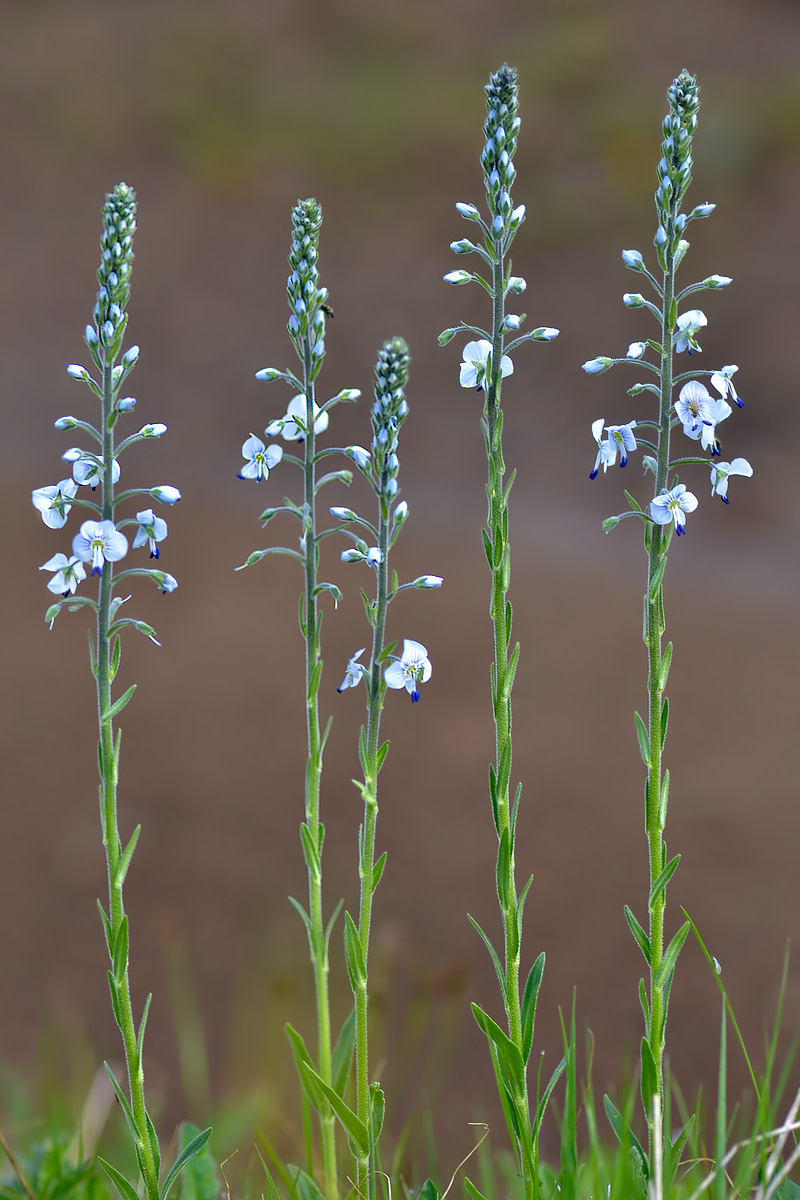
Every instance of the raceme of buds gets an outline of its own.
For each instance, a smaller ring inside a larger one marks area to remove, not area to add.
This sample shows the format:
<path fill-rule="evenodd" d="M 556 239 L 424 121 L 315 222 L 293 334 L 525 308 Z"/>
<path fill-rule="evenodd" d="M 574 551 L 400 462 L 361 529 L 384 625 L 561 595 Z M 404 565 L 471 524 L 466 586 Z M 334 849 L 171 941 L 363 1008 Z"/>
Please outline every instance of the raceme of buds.
<path fill-rule="evenodd" d="M 375 368 L 374 392 L 375 400 L 371 416 L 373 433 L 372 450 L 375 471 L 383 500 L 389 501 L 396 493 L 399 462 L 397 455 L 398 431 L 409 409 L 403 392 L 408 380 L 409 354 L 406 342 L 402 338 L 396 337 L 386 342 L 379 353 Z"/>
<path fill-rule="evenodd" d="M 484 125 L 486 142 L 480 159 L 485 178 L 488 204 L 495 221 L 491 229 L 496 237 L 503 237 L 505 223 L 512 215 L 510 192 L 516 173 L 513 162 L 520 120 L 517 115 L 518 103 L 517 71 L 505 64 L 493 74 L 485 88 L 486 95 L 487 115 Z"/>

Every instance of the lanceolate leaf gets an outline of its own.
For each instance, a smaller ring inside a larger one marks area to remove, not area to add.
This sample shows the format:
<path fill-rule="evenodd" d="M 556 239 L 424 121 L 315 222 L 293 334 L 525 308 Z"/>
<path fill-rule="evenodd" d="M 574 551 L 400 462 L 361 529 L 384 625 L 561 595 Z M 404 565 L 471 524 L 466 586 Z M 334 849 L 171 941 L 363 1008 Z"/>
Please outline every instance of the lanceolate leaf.
<path fill-rule="evenodd" d="M 135 1189 L 125 1177 L 115 1168 L 98 1155 L 97 1160 L 116 1188 L 122 1200 L 140 1200 L 140 1199 Z"/>
<path fill-rule="evenodd" d="M 347 1134 L 355 1153 L 363 1157 L 369 1154 L 369 1132 L 365 1125 L 332 1088 L 324 1082 L 316 1072 L 308 1065 L 302 1064 L 300 1068 L 303 1077 L 310 1077 L 328 1101 Z"/>
<path fill-rule="evenodd" d="M 502 992 L 505 1005 L 507 996 L 506 989 L 506 985 L 502 967 L 498 956 L 488 936 L 474 918 L 468 914 L 468 919 L 480 935 L 490 954 Z"/>
<path fill-rule="evenodd" d="M 542 981 L 545 964 L 545 953 L 541 952 L 534 963 L 528 976 L 523 995 L 521 1005 L 523 1056 L 523 1060 L 527 1063 L 531 1051 L 533 1038 L 536 1008 L 539 991 Z"/>
<path fill-rule="evenodd" d="M 626 918 L 632 933 L 643 954 L 648 965 L 650 965 L 650 955 L 651 951 L 649 938 L 645 931 L 632 912 L 629 906 L 625 905 L 624 910 Z"/>
<path fill-rule="evenodd" d="M 690 929 L 690 923 L 686 921 L 673 938 L 665 951 L 654 982 L 656 988 L 660 987 L 669 974 L 673 971 L 676 961 Z"/>
<path fill-rule="evenodd" d="M 497 1048 L 501 1070 L 505 1064 L 504 1075 L 517 1091 L 521 1092 L 523 1087 L 524 1073 L 524 1065 L 521 1053 L 517 1047 L 495 1021 L 484 1012 L 477 1003 L 472 1002 L 471 1007 L 476 1021 L 486 1036 L 494 1043 Z"/>
<path fill-rule="evenodd" d="M 210 1127 L 197 1135 L 180 1153 L 170 1169 L 161 1188 L 160 1200 L 167 1200 L 170 1189 L 182 1170 L 191 1159 L 201 1151 L 208 1141 L 212 1131 Z"/>

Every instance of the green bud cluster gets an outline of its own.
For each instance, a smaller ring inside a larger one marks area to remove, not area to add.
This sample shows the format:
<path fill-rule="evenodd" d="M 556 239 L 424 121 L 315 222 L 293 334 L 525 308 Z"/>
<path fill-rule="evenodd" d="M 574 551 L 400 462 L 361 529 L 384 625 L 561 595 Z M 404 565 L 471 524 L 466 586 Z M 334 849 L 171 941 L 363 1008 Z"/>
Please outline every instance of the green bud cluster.
<path fill-rule="evenodd" d="M 322 218 L 321 206 L 314 198 L 297 203 L 291 213 L 293 233 L 288 262 L 291 270 L 288 280 L 287 291 L 291 314 L 288 324 L 288 331 L 303 362 L 309 354 L 309 378 L 313 380 L 320 368 L 324 354 L 325 313 L 322 307 L 327 298 L 327 288 L 319 288 L 319 275 L 317 267 L 319 240 Z"/>
<path fill-rule="evenodd" d="M 101 239 L 101 258 L 97 276 L 100 286 L 94 312 L 94 329 L 87 327 L 86 340 L 96 357 L 101 351 L 107 360 L 113 359 L 120 350 L 127 321 L 125 311 L 130 295 L 130 282 L 133 260 L 133 238 L 136 228 L 136 195 L 134 190 L 125 183 L 119 183 L 106 197 L 103 212 L 103 231 Z"/>
<path fill-rule="evenodd" d="M 692 155 L 692 136 L 696 127 L 699 107 L 699 90 L 694 76 L 684 69 L 668 88 L 667 95 L 670 109 L 663 122 L 664 140 L 661 147 L 662 156 L 657 167 L 658 185 L 655 195 L 655 200 L 661 228 L 667 229 L 671 214 L 674 220 L 679 204 L 691 181 Z"/>
<path fill-rule="evenodd" d="M 407 343 L 400 336 L 385 342 L 379 353 L 375 368 L 374 394 L 375 400 L 371 416 L 373 433 L 372 448 L 374 466 L 382 497 L 389 502 L 397 492 L 397 475 L 399 471 L 397 452 L 399 429 L 408 412 L 408 406 L 403 392 L 408 381 L 409 355 Z"/>
<path fill-rule="evenodd" d="M 510 191 L 516 175 L 513 159 L 516 150 L 517 136 L 521 122 L 517 115 L 518 103 L 517 71 L 505 64 L 493 74 L 485 88 L 487 100 L 487 115 L 484 125 L 486 142 L 480 158 L 486 182 L 487 198 L 492 215 L 507 220 L 511 213 Z"/>

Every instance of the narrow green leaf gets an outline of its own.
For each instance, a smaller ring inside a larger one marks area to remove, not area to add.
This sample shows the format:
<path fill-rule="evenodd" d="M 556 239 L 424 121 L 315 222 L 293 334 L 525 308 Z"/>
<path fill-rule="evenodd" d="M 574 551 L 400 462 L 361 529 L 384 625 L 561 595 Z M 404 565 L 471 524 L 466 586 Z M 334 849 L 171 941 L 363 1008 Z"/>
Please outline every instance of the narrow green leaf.
<path fill-rule="evenodd" d="M 640 514 L 644 515 L 644 511 L 633 496 L 626 490 L 624 494 L 633 511 Z"/>
<path fill-rule="evenodd" d="M 118 634 L 113 640 L 111 651 L 110 670 L 110 681 L 113 683 L 119 667 L 121 656 L 121 640 Z"/>
<path fill-rule="evenodd" d="M 132 1109 L 128 1098 L 120 1086 L 112 1070 L 106 1061 L 103 1065 L 111 1081 L 117 1099 L 123 1112 L 135 1146 L 140 1141 L 140 1134 L 137 1128 Z"/>
<path fill-rule="evenodd" d="M 635 712 L 634 717 L 636 725 L 637 734 L 641 756 L 645 765 L 649 768 L 651 766 L 650 747 L 650 742 L 648 732 L 644 723 L 638 712 Z"/>
<path fill-rule="evenodd" d="M 476 1021 L 483 1032 L 497 1047 L 500 1066 L 506 1066 L 505 1076 L 517 1092 L 522 1092 L 524 1083 L 524 1065 L 522 1056 L 519 1049 L 499 1026 L 480 1006 L 473 1002 L 471 1008 Z"/>
<path fill-rule="evenodd" d="M 660 988 L 667 977 L 674 969 L 679 954 L 691 927 L 687 920 L 671 940 L 665 951 L 654 982 L 654 988 Z"/>
<path fill-rule="evenodd" d="M 678 854 L 665 866 L 652 886 L 648 903 L 648 908 L 652 911 L 655 905 L 664 892 L 668 883 L 675 871 L 682 856 Z"/>
<path fill-rule="evenodd" d="M 653 1098 L 659 1092 L 656 1065 L 651 1046 L 646 1037 L 641 1040 L 640 1086 L 642 1103 L 649 1120 L 653 1109 Z"/>
<path fill-rule="evenodd" d="M 142 1016 L 137 1036 L 137 1066 L 141 1067 L 143 1056 L 143 1045 L 146 1026 L 148 1016 L 152 999 L 152 992 L 147 997 L 143 1009 Z"/>
<path fill-rule="evenodd" d="M 325 1200 L 324 1194 L 310 1175 L 299 1166 L 290 1164 L 289 1169 L 291 1176 L 289 1194 L 292 1200 Z"/>
<path fill-rule="evenodd" d="M 313 1076 L 315 1082 L 326 1098 L 345 1131 L 350 1141 L 355 1153 L 363 1157 L 369 1154 L 369 1133 L 365 1125 L 357 1116 L 344 1102 L 339 1095 L 314 1072 L 311 1067 L 304 1064 L 300 1067 L 302 1074 Z"/>
<path fill-rule="evenodd" d="M 387 858 L 387 853 L 385 850 L 374 865 L 372 879 L 372 891 L 375 892 L 382 876 L 385 866 Z"/>
<path fill-rule="evenodd" d="M 112 971 L 108 970 L 107 974 L 109 986 L 113 1013 L 117 1024 L 120 1029 L 122 1028 L 121 1015 L 121 1011 L 119 1005 L 119 1000 L 116 980 Z"/>
<path fill-rule="evenodd" d="M 518 663 L 520 651 L 520 645 L 517 641 L 508 663 L 506 674 L 501 691 L 501 699 L 508 702 L 513 685 Z"/>
<path fill-rule="evenodd" d="M 496 878 L 497 892 L 500 905 L 503 911 L 507 912 L 510 906 L 509 876 L 510 872 L 510 837 L 508 828 L 504 828 L 499 841 L 496 868 Z"/>
<path fill-rule="evenodd" d="M 180 1173 L 190 1160 L 201 1151 L 208 1141 L 212 1131 L 210 1127 L 200 1133 L 181 1151 L 169 1171 L 161 1188 L 160 1200 L 167 1200 L 170 1189 Z"/>
<path fill-rule="evenodd" d="M 377 772 L 380 772 L 382 766 L 389 749 L 390 743 L 387 739 L 380 747 L 377 753 L 376 765 L 377 767 Z"/>
<path fill-rule="evenodd" d="M 644 1019 L 646 1036 L 650 1037 L 650 1008 L 644 979 L 640 977 L 639 988 L 639 1000 Z"/>
<path fill-rule="evenodd" d="M 378 1142 L 383 1126 L 385 1114 L 385 1095 L 378 1082 L 373 1082 L 369 1088 L 370 1112 L 370 1129 L 371 1141 L 373 1146 Z"/>
<path fill-rule="evenodd" d="M 497 797 L 497 787 L 496 774 L 493 765 L 489 764 L 489 777 L 490 797 L 492 808 L 493 819 L 498 836 L 500 831 L 498 810 Z"/>
<path fill-rule="evenodd" d="M 117 982 L 121 982 L 127 970 L 129 951 L 129 925 L 127 915 L 122 918 L 116 934 L 112 959 L 114 976 Z"/>
<path fill-rule="evenodd" d="M 358 932 L 350 912 L 345 912 L 344 942 L 346 963 L 353 991 L 363 990 L 366 986 L 367 978 L 366 966 Z"/>
<path fill-rule="evenodd" d="M 673 643 L 669 642 L 662 657 L 659 669 L 659 677 L 658 681 L 659 689 L 662 693 L 665 688 L 671 665 L 673 650 Z"/>
<path fill-rule="evenodd" d="M 368 776 L 369 772 L 369 760 L 366 737 L 366 728 L 362 725 L 360 729 L 359 740 L 359 758 L 365 780 Z"/>
<path fill-rule="evenodd" d="M 515 836 L 517 817 L 522 788 L 522 783 L 519 781 L 515 794 L 514 800 L 512 806 L 510 818 L 510 825 L 512 832 L 512 837 Z M 531 876 L 528 887 L 532 882 L 533 876 Z"/>
<path fill-rule="evenodd" d="M 325 959 L 327 962 L 330 939 L 336 921 L 343 906 L 343 900 L 339 899 L 329 919 L 324 932 L 323 941 L 323 951 Z"/>
<path fill-rule="evenodd" d="M 468 1177 L 464 1177 L 463 1181 L 465 1190 L 466 1190 L 471 1200 L 487 1200 L 487 1199 L 472 1182 Z"/>
<path fill-rule="evenodd" d="M 628 906 L 624 905 L 625 916 L 632 933 L 644 956 L 649 967 L 651 950 L 649 937 Z"/>
<path fill-rule="evenodd" d="M 649 598 L 651 602 L 655 602 L 658 596 L 662 583 L 667 561 L 666 556 L 662 556 L 659 560 L 654 571 L 649 587 Z"/>
<path fill-rule="evenodd" d="M 319 1112 L 326 1111 L 326 1107 L 324 1097 L 316 1086 L 313 1076 L 306 1079 L 301 1068 L 305 1066 L 313 1068 L 313 1061 L 307 1049 L 302 1035 L 287 1022 L 284 1028 L 290 1043 L 291 1048 L 304 1093 L 315 1110 Z"/>
<path fill-rule="evenodd" d="M 98 1155 L 97 1160 L 117 1190 L 122 1200 L 140 1200 L 137 1192 L 127 1179 L 114 1167 Z"/>
<path fill-rule="evenodd" d="M 342 1026 L 332 1054 L 332 1085 L 339 1096 L 344 1096 L 352 1066 L 355 1041 L 355 1009 L 353 1008 Z"/>
<path fill-rule="evenodd" d="M 665 697 L 663 703 L 661 714 L 661 748 L 662 754 L 666 738 L 669 716 L 669 701 L 667 697 Z"/>
<path fill-rule="evenodd" d="M 161 1154 L 160 1147 L 156 1131 L 152 1120 L 148 1112 L 145 1110 L 146 1131 L 154 1164 L 154 1172 L 156 1180 L 159 1178 L 161 1166 Z"/>
<path fill-rule="evenodd" d="M 539 1131 L 549 1100 L 557 1082 L 564 1071 L 566 1066 L 566 1060 L 562 1057 L 552 1074 L 539 1101 L 531 1131 L 531 1140 L 534 1147 L 537 1143 Z"/>
<path fill-rule="evenodd" d="M 319 752 L 320 762 L 321 760 L 325 749 L 332 724 L 333 718 L 331 715 L 327 721 L 323 732 L 321 736 Z"/>
<path fill-rule="evenodd" d="M 111 930 L 108 918 L 100 900 L 97 900 L 97 905 L 103 927 L 105 939 L 109 954 L 110 957 L 111 953 Z"/>
<path fill-rule="evenodd" d="M 670 774 L 669 769 L 666 769 L 664 774 L 659 801 L 659 810 L 658 814 L 659 820 L 659 828 L 663 831 L 665 826 L 670 784 Z"/>
<path fill-rule="evenodd" d="M 487 948 L 494 966 L 503 997 L 504 1006 L 507 1006 L 507 995 L 505 977 L 499 958 L 488 936 L 479 924 L 471 915 L 467 914 L 468 919 L 479 934 Z"/>
<path fill-rule="evenodd" d="M 310 875 L 313 879 L 318 881 L 321 877 L 321 865 L 318 850 L 311 831 L 307 824 L 303 823 L 300 827 L 300 833 L 304 857 Z"/>
<path fill-rule="evenodd" d="M 489 567 L 492 568 L 492 547 L 490 538 L 485 528 L 482 528 L 481 531 L 484 549 Z"/>
<path fill-rule="evenodd" d="M 527 1063 L 532 1047 L 536 1009 L 539 991 L 541 986 L 545 964 L 545 953 L 541 952 L 535 961 L 531 969 L 526 982 L 521 1003 L 522 1039 L 522 1048 L 523 1060 Z"/>
<path fill-rule="evenodd" d="M 641 1144 L 622 1115 L 612 1102 L 606 1093 L 603 1098 L 604 1107 L 611 1127 L 621 1146 L 630 1151 L 642 1186 L 642 1196 L 646 1191 L 646 1186 L 649 1175 L 648 1161 Z"/>
<path fill-rule="evenodd" d="M 306 928 L 310 941 L 312 938 L 312 927 L 309 915 L 301 903 L 291 896 L 288 897 L 290 902 L 299 914 Z"/>
<path fill-rule="evenodd" d="M 207 1144 L 184 1169 L 181 1179 L 180 1200 L 220 1200 L 221 1190 L 221 1180 L 214 1157 Z M 182 1121 L 178 1128 L 178 1152 L 182 1151 L 201 1131 L 199 1127 L 190 1121 Z M 268 1191 L 271 1200 L 276 1199 L 269 1191 L 269 1180 Z"/>
<path fill-rule="evenodd" d="M 91 630 L 87 629 L 87 633 L 90 658 L 90 669 L 93 676 L 97 678 L 97 667 L 93 639 Z M 49 608 L 44 620 L 48 621 L 51 610 Z M 59 611 L 61 607 L 60 603 L 51 607 Z"/>
<path fill-rule="evenodd" d="M 141 830 L 141 825 L 137 825 L 133 832 L 129 841 L 120 859 L 115 877 L 114 884 L 120 890 L 124 883 L 133 853 L 137 844 Z"/>
<path fill-rule="evenodd" d="M 685 1145 L 693 1126 L 696 1114 L 693 1113 L 686 1124 L 677 1133 L 671 1144 L 667 1137 L 663 1163 L 664 1195 L 670 1195 L 672 1191 L 672 1186 Z"/>
<path fill-rule="evenodd" d="M 117 716 L 125 707 L 133 695 L 136 689 L 137 684 L 132 684 L 117 701 L 113 703 L 107 711 L 102 717 L 103 720 L 110 720 Z"/>

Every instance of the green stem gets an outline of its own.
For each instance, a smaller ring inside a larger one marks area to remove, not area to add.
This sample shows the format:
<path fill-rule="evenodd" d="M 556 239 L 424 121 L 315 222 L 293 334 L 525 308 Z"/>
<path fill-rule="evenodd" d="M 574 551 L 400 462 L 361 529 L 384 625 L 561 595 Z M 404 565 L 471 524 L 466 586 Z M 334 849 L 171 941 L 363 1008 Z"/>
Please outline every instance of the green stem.
<path fill-rule="evenodd" d="M 366 738 L 366 760 L 364 766 L 364 822 L 362 827 L 359 860 L 360 892 L 358 933 L 365 970 L 363 980 L 355 990 L 356 1114 L 369 1129 L 370 1119 L 368 1012 L 368 975 L 370 932 L 374 892 L 373 881 L 375 858 L 376 827 L 378 814 L 377 785 L 380 724 L 385 688 L 380 660 L 383 649 L 388 598 L 389 505 L 383 497 L 387 478 L 385 472 L 380 481 L 378 544 L 380 555 L 377 571 Z M 370 1156 L 358 1156 L 357 1161 L 356 1192 L 364 1200 L 370 1195 Z"/>
<path fill-rule="evenodd" d="M 329 981 L 329 954 L 325 935 L 322 884 L 322 861 L 324 829 L 320 819 L 320 786 L 322 771 L 322 752 L 318 699 L 322 665 L 320 642 L 321 617 L 315 593 L 319 555 L 316 525 L 315 472 L 314 388 L 310 339 L 306 336 L 304 350 L 304 394 L 306 398 L 306 428 L 304 465 L 304 543 L 305 603 L 307 763 L 305 785 L 305 818 L 317 855 L 316 864 L 308 860 L 310 934 L 309 938 L 315 985 L 318 1043 L 317 1071 L 326 1084 L 332 1087 L 332 1056 Z M 326 1197 L 330 1200 L 338 1200 L 338 1185 L 335 1116 L 327 1103 L 320 1115 L 322 1166 Z"/>
<path fill-rule="evenodd" d="M 661 808 L 663 739 L 662 734 L 664 686 L 661 680 L 662 640 L 665 627 L 662 582 L 655 583 L 669 540 L 660 525 L 647 525 L 649 542 L 647 590 L 644 601 L 646 617 L 645 635 L 648 657 L 648 728 L 650 752 L 646 797 L 646 831 L 648 844 L 650 891 L 665 865 L 665 851 Z M 667 231 L 663 284 L 660 407 L 655 496 L 667 488 L 669 482 L 671 402 L 673 384 L 672 333 L 674 322 L 673 306 L 675 293 L 674 238 L 674 210 Z M 656 983 L 664 952 L 665 888 L 649 908 L 650 968 L 650 1015 L 648 1038 L 655 1066 L 655 1087 L 663 1108 L 664 1096 L 663 1065 L 665 1038 L 667 980 Z M 655 1152 L 652 1107 L 648 1104 L 646 1110 L 649 1134 L 651 1163 Z"/>
<path fill-rule="evenodd" d="M 109 951 L 116 995 L 115 1013 L 122 1037 L 128 1077 L 130 1100 L 136 1132 L 136 1151 L 148 1200 L 159 1200 L 158 1166 L 148 1130 L 148 1116 L 145 1103 L 143 1066 L 139 1053 L 131 1000 L 127 952 L 114 973 L 114 949 L 126 920 L 120 864 L 123 853 L 118 824 L 117 795 L 119 743 L 114 744 L 113 719 L 108 715 L 112 705 L 111 687 L 112 683 L 111 649 L 109 631 L 113 576 L 113 564 L 105 560 L 101 572 L 97 626 L 96 671 L 98 706 L 101 816 L 106 857 L 109 898 Z M 111 420 L 114 392 L 111 362 L 105 362 L 103 368 L 103 415 L 102 428 L 103 484 L 102 520 L 113 520 L 114 504 L 112 475 L 114 444 Z"/>
<path fill-rule="evenodd" d="M 498 888 L 504 932 L 504 963 L 505 999 L 509 1036 L 524 1060 L 519 978 L 520 970 L 520 920 L 515 872 L 515 836 L 516 814 L 511 811 L 510 791 L 512 706 L 509 673 L 509 642 L 511 630 L 511 610 L 507 598 L 510 582 L 510 546 L 508 538 L 508 505 L 504 490 L 505 465 L 502 448 L 502 419 L 500 403 L 504 308 L 504 271 L 502 242 L 497 242 L 493 276 L 493 327 L 491 376 L 488 380 L 485 412 L 488 464 L 487 498 L 489 534 L 493 555 L 490 613 L 494 631 L 493 707 L 496 730 L 496 817 L 498 840 Z M 535 1194 L 534 1153 L 529 1134 L 531 1128 L 526 1074 L 523 1070 L 521 1091 L 514 1099 L 521 1132 L 517 1147 L 527 1199 Z M 509 849 L 506 855 L 503 850 L 504 839 Z"/>

